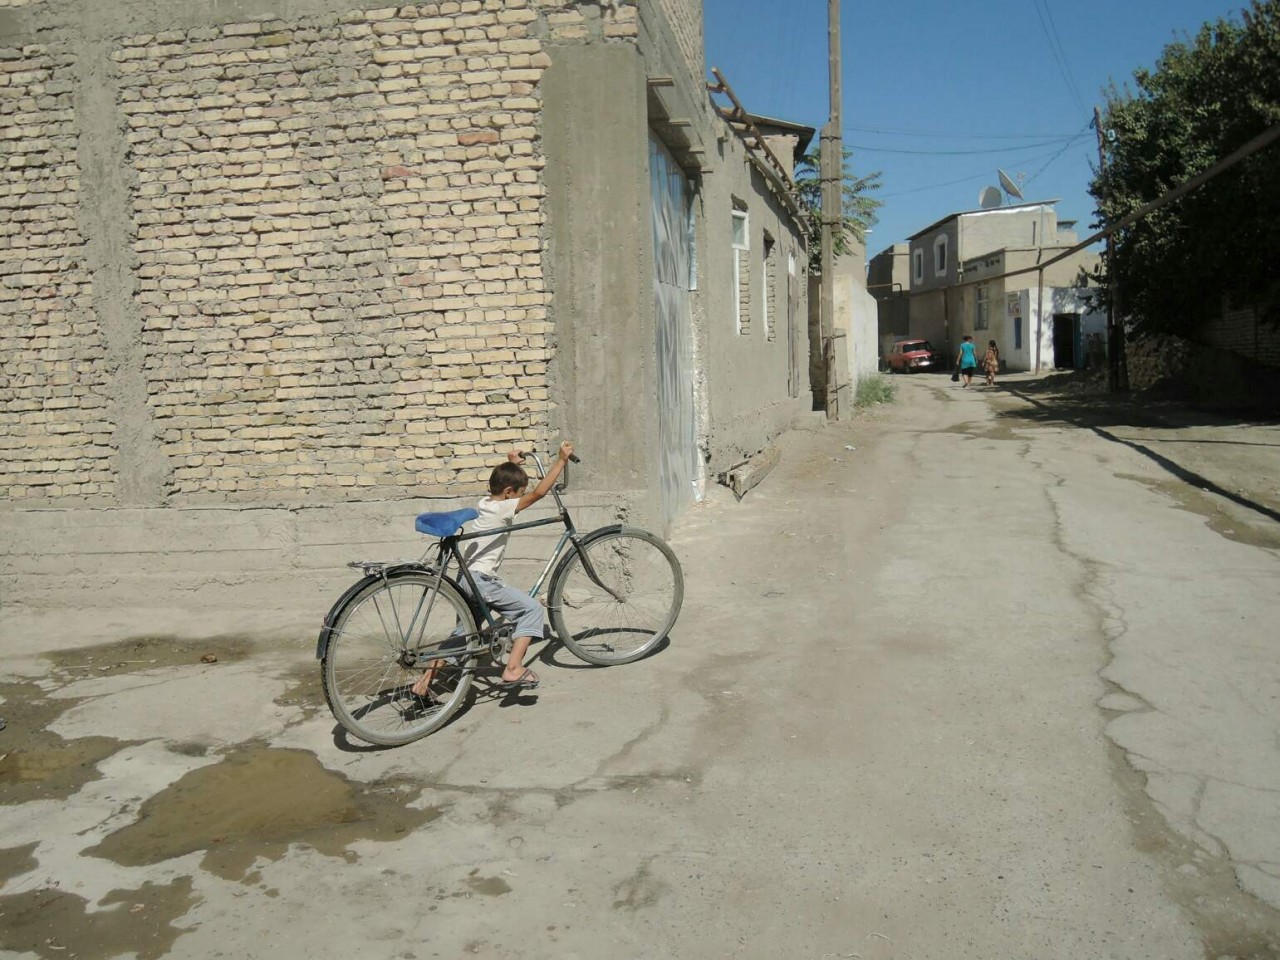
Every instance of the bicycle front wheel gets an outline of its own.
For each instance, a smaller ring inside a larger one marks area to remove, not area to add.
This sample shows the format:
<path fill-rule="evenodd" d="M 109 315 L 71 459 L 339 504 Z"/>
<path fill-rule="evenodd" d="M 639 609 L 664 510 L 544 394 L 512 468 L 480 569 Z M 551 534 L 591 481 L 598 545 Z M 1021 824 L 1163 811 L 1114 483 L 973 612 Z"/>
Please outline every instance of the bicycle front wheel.
<path fill-rule="evenodd" d="M 581 547 L 570 553 L 557 569 L 547 600 L 552 623 L 557 636 L 576 656 L 587 662 L 600 665 L 622 664 L 639 659 L 658 647 L 675 623 L 683 601 L 683 574 L 678 560 L 665 541 L 645 531 L 626 527 L 598 535 L 588 534 Z"/>
<path fill-rule="evenodd" d="M 355 737 L 376 745 L 401 745 L 429 734 L 443 726 L 463 702 L 472 680 L 476 654 L 466 655 L 468 636 L 474 637 L 477 625 L 468 603 L 451 584 L 424 572 L 406 572 L 373 581 L 345 605 L 334 620 L 322 665 L 322 682 L 328 704 L 339 723 Z M 418 696 L 411 688 L 428 673 L 426 691 Z M 424 656 L 438 649 L 441 658 L 424 660 Z"/>

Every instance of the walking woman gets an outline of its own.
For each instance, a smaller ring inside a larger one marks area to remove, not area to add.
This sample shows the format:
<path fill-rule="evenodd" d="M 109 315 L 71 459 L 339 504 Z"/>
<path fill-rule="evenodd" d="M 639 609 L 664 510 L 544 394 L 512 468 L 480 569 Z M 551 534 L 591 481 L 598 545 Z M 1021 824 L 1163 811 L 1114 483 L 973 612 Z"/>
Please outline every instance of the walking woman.
<path fill-rule="evenodd" d="M 995 340 L 990 340 L 982 362 L 982 367 L 986 376 L 986 385 L 990 387 L 994 385 L 996 375 L 999 370 L 1000 354 Z"/>
<path fill-rule="evenodd" d="M 965 335 L 960 347 L 959 372 L 964 381 L 963 385 L 966 389 L 970 384 L 977 365 L 975 349 L 972 336 Z"/>

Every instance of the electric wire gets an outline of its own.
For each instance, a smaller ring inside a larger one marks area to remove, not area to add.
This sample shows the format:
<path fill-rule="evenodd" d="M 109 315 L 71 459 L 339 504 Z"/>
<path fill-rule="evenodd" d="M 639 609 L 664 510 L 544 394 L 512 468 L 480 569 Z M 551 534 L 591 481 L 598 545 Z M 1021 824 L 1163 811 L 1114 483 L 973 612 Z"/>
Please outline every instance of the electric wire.
<path fill-rule="evenodd" d="M 1023 182 L 1022 187 L 1030 183 L 1038 177 L 1052 164 L 1063 155 L 1064 155 L 1069 148 L 1085 136 L 1092 124 L 1092 118 L 1079 133 L 1059 151 L 1055 154 L 1038 170 Z"/>
<path fill-rule="evenodd" d="M 1066 57 L 1046 0 L 1032 0 L 1032 4 L 1049 45 L 1050 51 L 1068 91 L 1083 114 L 1088 112 L 1079 94 Z"/>
<path fill-rule="evenodd" d="M 928 138 L 939 138 L 963 140 L 1035 140 L 1039 141 L 1068 140 L 1076 134 L 1039 133 L 1035 134 L 978 134 L 963 132 L 932 131 L 850 125 L 847 125 L 842 129 L 846 132 L 871 133 L 896 136 Z"/>
<path fill-rule="evenodd" d="M 856 144 L 846 144 L 849 148 L 866 152 L 907 155 L 942 156 L 973 155 L 1008 154 L 1030 149 L 1045 147 L 1057 148 L 1068 145 L 1080 136 L 1078 133 L 1075 137 L 1067 138 L 1063 141 L 1058 139 L 1012 147 L 953 150 L 923 150 L 887 148 Z"/>
<path fill-rule="evenodd" d="M 992 176 L 989 168 L 982 172 L 956 179 L 903 190 L 886 193 L 875 193 L 876 199 L 885 199 L 919 193 L 983 179 L 988 179 Z M 1050 163 L 1066 151 L 1059 149 L 1027 157 L 1017 158 L 1012 162 L 1017 165 L 1030 164 L 1048 158 Z M 1037 176 L 1046 168 L 1042 167 L 1037 173 Z"/>

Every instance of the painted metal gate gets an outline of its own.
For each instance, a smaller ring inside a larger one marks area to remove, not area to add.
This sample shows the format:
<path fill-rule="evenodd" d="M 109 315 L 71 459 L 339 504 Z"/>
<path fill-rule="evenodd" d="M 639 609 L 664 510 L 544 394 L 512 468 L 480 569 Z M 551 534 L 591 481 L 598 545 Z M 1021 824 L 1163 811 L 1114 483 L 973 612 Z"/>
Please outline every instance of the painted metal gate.
<path fill-rule="evenodd" d="M 664 145 L 651 132 L 649 145 L 654 262 L 654 285 L 658 426 L 662 521 L 665 529 L 694 498 L 694 485 L 698 475 L 693 376 L 691 294 L 695 281 L 692 218 L 692 193 L 687 179 Z"/>

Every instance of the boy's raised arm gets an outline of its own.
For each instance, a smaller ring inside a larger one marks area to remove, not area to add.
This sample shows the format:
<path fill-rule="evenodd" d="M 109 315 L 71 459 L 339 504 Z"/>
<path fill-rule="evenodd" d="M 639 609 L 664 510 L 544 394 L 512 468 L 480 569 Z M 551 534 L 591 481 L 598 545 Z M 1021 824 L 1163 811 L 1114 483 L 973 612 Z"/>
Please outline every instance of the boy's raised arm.
<path fill-rule="evenodd" d="M 552 488 L 562 472 L 566 463 L 575 450 L 571 441 L 563 441 L 560 446 L 556 460 L 535 488 L 521 497 L 516 509 L 517 514 L 542 499 Z M 523 458 L 518 451 L 514 451 L 509 457 L 521 457 L 513 462 L 520 462 Z"/>

